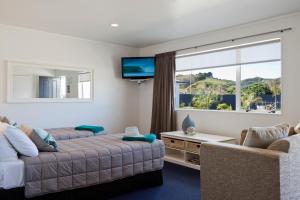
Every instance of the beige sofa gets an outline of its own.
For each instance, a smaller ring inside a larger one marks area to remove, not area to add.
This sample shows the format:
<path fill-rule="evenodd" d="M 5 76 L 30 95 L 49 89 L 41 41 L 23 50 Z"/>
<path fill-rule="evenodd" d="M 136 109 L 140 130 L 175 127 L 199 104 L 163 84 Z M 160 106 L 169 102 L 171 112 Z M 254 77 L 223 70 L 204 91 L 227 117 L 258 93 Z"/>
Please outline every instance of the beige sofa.
<path fill-rule="evenodd" d="M 244 146 L 221 143 L 206 143 L 201 145 L 201 188 L 202 200 L 300 200 L 300 135 L 294 135 L 285 139 L 286 143 L 289 147 L 288 153 L 273 150 L 253 148 Z"/>

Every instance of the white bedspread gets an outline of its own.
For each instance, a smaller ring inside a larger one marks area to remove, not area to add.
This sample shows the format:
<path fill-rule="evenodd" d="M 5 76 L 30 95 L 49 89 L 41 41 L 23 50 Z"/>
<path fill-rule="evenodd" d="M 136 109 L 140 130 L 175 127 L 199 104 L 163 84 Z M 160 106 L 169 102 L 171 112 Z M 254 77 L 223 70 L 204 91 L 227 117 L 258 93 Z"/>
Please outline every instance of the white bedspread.
<path fill-rule="evenodd" d="M 0 162 L 0 188 L 7 189 L 15 188 L 24 186 L 24 162 L 21 160 L 15 160 L 17 161 Z"/>

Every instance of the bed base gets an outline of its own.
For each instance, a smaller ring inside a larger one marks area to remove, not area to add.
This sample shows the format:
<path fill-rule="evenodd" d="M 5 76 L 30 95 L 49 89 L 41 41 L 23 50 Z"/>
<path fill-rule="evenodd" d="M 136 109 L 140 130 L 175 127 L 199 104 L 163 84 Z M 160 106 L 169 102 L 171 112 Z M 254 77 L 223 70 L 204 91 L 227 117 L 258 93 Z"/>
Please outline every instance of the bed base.
<path fill-rule="evenodd" d="M 129 192 L 139 189 L 156 186 L 162 185 L 163 181 L 162 170 L 157 171 L 149 172 L 142 174 L 140 174 L 111 182 L 101 184 L 84 188 L 80 188 L 72 190 L 49 194 L 37 197 L 31 198 L 28 200 L 82 200 L 93 199 L 102 200 L 107 199 Z M 24 188 L 17 188 L 13 189 L 7 190 L 0 189 L 0 199 L 7 200 L 25 200 L 24 193 Z"/>

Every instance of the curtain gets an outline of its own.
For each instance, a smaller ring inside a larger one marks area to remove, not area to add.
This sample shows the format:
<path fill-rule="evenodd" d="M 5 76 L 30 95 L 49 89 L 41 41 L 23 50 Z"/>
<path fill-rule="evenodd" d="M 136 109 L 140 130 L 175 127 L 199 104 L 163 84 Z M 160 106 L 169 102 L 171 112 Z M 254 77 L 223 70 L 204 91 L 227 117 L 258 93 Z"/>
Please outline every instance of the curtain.
<path fill-rule="evenodd" d="M 176 123 L 175 100 L 175 56 L 175 52 L 169 52 L 167 53 L 159 54 L 155 56 L 155 64 L 156 64 L 154 80 L 153 93 L 152 117 L 151 124 L 151 132 L 156 133 L 158 138 L 160 138 L 160 133 L 162 132 L 175 131 L 177 128 Z"/>

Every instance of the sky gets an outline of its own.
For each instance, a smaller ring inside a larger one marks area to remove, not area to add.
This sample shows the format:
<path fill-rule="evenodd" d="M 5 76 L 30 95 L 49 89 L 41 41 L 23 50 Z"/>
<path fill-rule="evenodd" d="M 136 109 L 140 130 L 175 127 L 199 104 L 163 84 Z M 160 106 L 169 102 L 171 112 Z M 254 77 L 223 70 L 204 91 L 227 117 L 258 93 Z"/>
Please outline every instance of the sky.
<path fill-rule="evenodd" d="M 262 63 L 256 64 L 242 65 L 241 68 L 241 78 L 242 80 L 250 78 L 259 77 L 267 79 L 271 79 L 280 78 L 281 76 L 281 62 L 273 62 L 269 63 Z M 200 72 L 203 73 L 212 72 L 214 77 L 219 79 L 223 79 L 235 81 L 236 79 L 236 67 L 234 66 L 232 67 L 226 67 L 206 69 L 196 70 L 192 71 L 196 74 Z M 191 72 L 190 71 L 187 71 L 183 72 L 178 72 L 178 74 L 190 74 Z"/>

